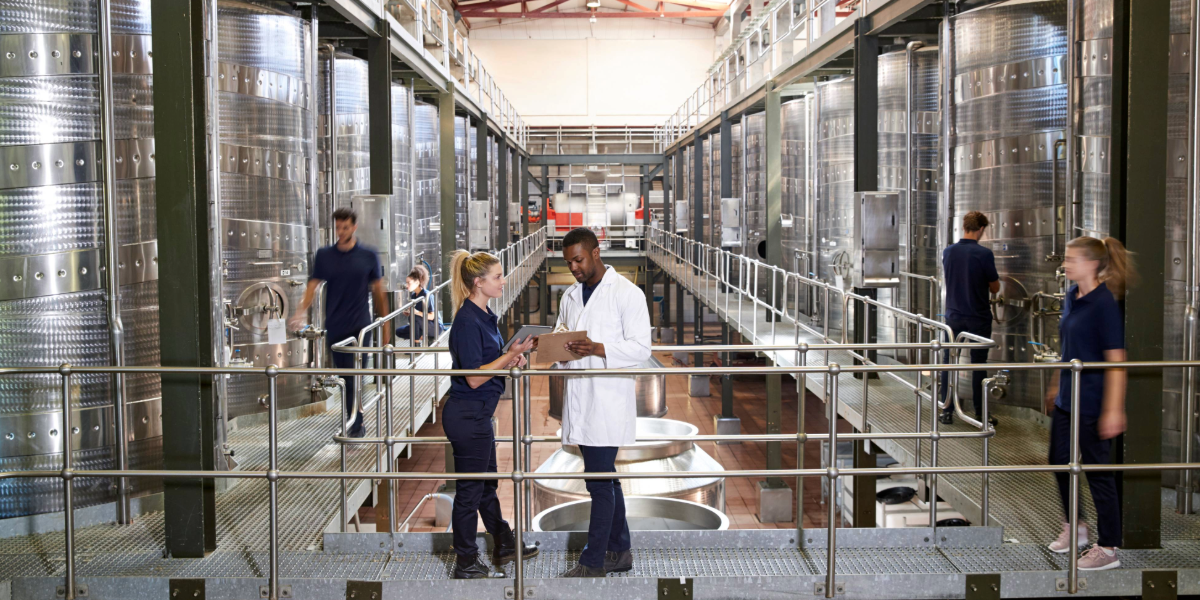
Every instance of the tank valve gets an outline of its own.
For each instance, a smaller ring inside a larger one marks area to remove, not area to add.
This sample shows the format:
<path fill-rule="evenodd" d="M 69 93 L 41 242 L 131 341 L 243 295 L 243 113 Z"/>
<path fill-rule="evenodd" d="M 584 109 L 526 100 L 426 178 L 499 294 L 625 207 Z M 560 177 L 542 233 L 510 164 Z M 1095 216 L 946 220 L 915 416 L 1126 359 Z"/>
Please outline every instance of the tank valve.
<path fill-rule="evenodd" d="M 989 379 L 988 392 L 988 398 L 995 400 L 1003 399 L 1006 395 L 1007 391 L 1007 386 L 1010 381 L 1010 376 L 1008 370 L 1001 370 L 994 375 Z"/>

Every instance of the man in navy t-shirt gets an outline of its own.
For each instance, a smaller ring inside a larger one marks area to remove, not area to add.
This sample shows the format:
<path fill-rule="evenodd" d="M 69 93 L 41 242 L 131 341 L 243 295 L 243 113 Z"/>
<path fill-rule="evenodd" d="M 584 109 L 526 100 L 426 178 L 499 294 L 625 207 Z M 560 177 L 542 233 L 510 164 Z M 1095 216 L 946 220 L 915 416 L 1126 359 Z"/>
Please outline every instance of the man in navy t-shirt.
<path fill-rule="evenodd" d="M 338 243 L 319 249 L 314 257 L 312 271 L 304 296 L 291 320 L 292 328 L 299 329 L 303 324 L 320 282 L 325 281 L 325 338 L 327 346 L 358 335 L 359 331 L 372 323 L 368 299 L 373 295 L 376 314 L 382 316 L 389 312 L 386 289 L 383 284 L 381 265 L 376 251 L 358 242 L 356 237 L 357 215 L 349 208 L 340 208 L 333 213 Z M 356 355 L 330 351 L 335 368 L 354 368 Z M 355 383 L 352 377 L 346 378 L 346 414 L 354 412 Z M 365 432 L 360 413 L 353 423 L 349 424 L 348 435 L 361 438 Z M 383 346 L 390 342 L 390 328 L 380 328 Z"/>
<path fill-rule="evenodd" d="M 977 211 L 970 211 L 963 219 L 963 238 L 943 251 L 943 266 L 946 290 L 946 302 L 945 319 L 957 338 L 961 331 L 985 337 L 991 337 L 992 318 L 989 295 L 999 292 L 1000 286 L 994 256 L 991 250 L 980 245 L 979 241 L 989 223 L 985 215 Z M 972 371 L 972 389 L 974 409 L 977 417 L 981 415 L 982 383 L 986 375 L 985 371 Z M 974 349 L 970 351 L 971 364 L 981 364 L 987 361 L 987 349 Z M 948 407 L 941 416 L 940 423 L 947 424 L 953 423 L 953 407 Z M 941 383 L 941 398 L 945 399 L 948 389 L 948 373 L 943 371 Z M 988 417 L 991 424 L 996 425 L 995 417 Z M 949 351 L 945 355 L 948 363 Z"/>

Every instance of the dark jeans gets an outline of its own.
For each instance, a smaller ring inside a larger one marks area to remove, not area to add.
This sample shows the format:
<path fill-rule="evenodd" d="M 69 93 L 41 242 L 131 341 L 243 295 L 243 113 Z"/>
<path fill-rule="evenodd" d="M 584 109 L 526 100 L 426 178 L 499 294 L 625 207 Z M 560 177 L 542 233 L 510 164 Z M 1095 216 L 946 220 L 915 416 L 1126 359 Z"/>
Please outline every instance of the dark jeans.
<path fill-rule="evenodd" d="M 451 443 L 456 471 L 467 473 L 485 472 L 496 473 L 497 468 L 494 433 L 492 428 L 490 411 L 485 410 L 482 402 L 461 400 L 450 398 L 443 409 L 442 420 L 444 430 Z M 458 480 L 452 511 L 453 544 L 456 554 L 464 563 L 478 555 L 476 539 L 479 517 L 483 520 L 486 531 L 498 542 L 512 534 L 509 525 L 502 517 L 501 505 L 496 493 L 498 480 Z"/>
<path fill-rule="evenodd" d="M 990 338 L 992 331 L 992 323 L 990 319 L 966 319 L 948 316 L 945 321 L 953 331 L 955 337 L 964 332 Z M 976 415 L 980 415 L 983 396 L 983 381 L 986 377 L 986 371 L 971 371 L 972 382 L 971 386 L 974 410 Z M 971 364 L 983 364 L 987 362 L 988 349 L 973 349 L 969 351 L 970 360 Z M 940 401 L 944 401 L 949 390 L 949 372 L 943 371 L 941 375 L 939 395 Z M 945 350 L 941 362 L 950 363 L 950 350 Z M 953 407 L 951 406 L 944 410 L 945 414 L 953 414 Z"/>
<path fill-rule="evenodd" d="M 1085 473 L 1097 513 L 1098 544 L 1107 547 L 1120 547 L 1122 536 L 1121 509 L 1118 498 L 1114 471 Z M 1097 428 L 1099 418 L 1081 416 L 1079 427 L 1080 445 L 1080 459 L 1082 464 L 1109 464 L 1113 440 L 1100 440 Z M 1054 411 L 1050 439 L 1049 462 L 1052 466 L 1070 464 L 1070 428 L 1071 414 L 1056 407 Z M 1065 520 L 1069 510 L 1069 473 L 1058 472 L 1056 476 Z M 1080 523 L 1085 519 L 1081 500 L 1078 509 Z"/>
<path fill-rule="evenodd" d="M 358 333 L 354 332 L 346 334 L 327 334 L 327 351 L 330 355 L 334 367 L 340 369 L 350 369 L 355 368 L 355 354 L 333 351 L 331 345 Z M 345 386 L 345 397 L 343 398 L 345 410 L 345 415 L 349 415 L 353 409 L 355 396 L 356 382 L 354 376 L 344 376 Z M 351 435 L 358 435 L 364 431 L 363 424 L 363 415 L 360 414 L 357 420 L 349 425 L 347 433 Z"/>
<path fill-rule="evenodd" d="M 626 515 L 624 498 L 619 479 L 586 479 L 586 487 L 591 497 L 591 505 L 587 544 L 581 554 L 579 562 L 587 567 L 603 569 L 606 552 L 624 552 L 632 547 Z M 615 460 L 619 447 L 604 447 L 579 445 L 584 460 L 585 472 L 615 472 Z"/>

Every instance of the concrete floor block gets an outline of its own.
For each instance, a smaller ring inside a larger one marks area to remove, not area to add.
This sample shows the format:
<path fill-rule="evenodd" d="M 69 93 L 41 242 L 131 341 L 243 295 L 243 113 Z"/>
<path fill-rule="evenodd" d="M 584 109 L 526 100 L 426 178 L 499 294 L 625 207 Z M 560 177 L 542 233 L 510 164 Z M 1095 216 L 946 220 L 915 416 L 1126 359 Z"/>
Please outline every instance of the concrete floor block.
<path fill-rule="evenodd" d="M 768 487 L 765 481 L 758 482 L 759 504 L 758 516 L 761 523 L 773 523 L 790 522 L 794 520 L 793 507 L 793 494 L 791 489 L 787 487 L 773 488 Z"/>
<path fill-rule="evenodd" d="M 741 433 L 740 418 L 734 417 L 725 418 L 718 415 L 713 415 L 714 424 L 714 428 L 717 435 L 737 435 Z M 725 441 L 716 443 L 720 444 L 739 444 L 742 442 L 730 441 Z"/>
<path fill-rule="evenodd" d="M 711 395 L 709 375 L 692 375 L 687 377 L 689 383 L 688 392 L 690 397 L 707 397 Z"/>

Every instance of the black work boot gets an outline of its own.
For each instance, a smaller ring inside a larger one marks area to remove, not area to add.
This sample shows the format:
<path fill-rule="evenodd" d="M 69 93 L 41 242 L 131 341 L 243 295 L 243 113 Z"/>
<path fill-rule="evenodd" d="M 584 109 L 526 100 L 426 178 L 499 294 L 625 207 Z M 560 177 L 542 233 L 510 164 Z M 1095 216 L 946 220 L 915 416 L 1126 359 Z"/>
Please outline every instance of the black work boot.
<path fill-rule="evenodd" d="M 625 572 L 632 570 L 633 566 L 633 558 L 630 550 L 626 550 L 622 552 L 606 552 L 604 568 L 606 573 Z"/>
<path fill-rule="evenodd" d="M 474 579 L 487 578 L 491 576 L 491 572 L 487 566 L 480 561 L 478 555 L 466 558 L 457 557 L 453 577 L 455 579 Z"/>
<path fill-rule="evenodd" d="M 939 417 L 939 423 L 946 425 L 951 425 L 954 421 L 954 416 L 952 412 L 943 412 Z"/>
<path fill-rule="evenodd" d="M 492 554 L 492 563 L 497 567 L 507 564 L 514 561 L 516 557 L 516 542 L 515 537 L 511 532 L 506 535 L 498 536 Z M 535 545 L 523 545 L 522 554 L 522 560 L 527 560 L 535 556 L 539 553 L 539 548 Z"/>
<path fill-rule="evenodd" d="M 576 566 L 562 574 L 560 577 L 569 578 L 601 578 L 606 576 L 605 572 L 603 568 L 595 568 L 589 567 L 579 562 Z"/>

